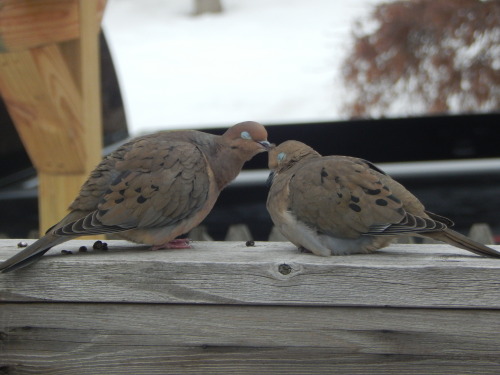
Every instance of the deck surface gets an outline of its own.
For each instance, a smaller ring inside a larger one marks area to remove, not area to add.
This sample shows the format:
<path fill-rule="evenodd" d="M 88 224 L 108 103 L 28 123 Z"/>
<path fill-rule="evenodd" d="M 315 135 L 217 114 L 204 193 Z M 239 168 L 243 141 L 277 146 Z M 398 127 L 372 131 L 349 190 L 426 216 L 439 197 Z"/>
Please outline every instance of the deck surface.
<path fill-rule="evenodd" d="M 93 240 L 76 240 L 56 247 L 31 268 L 0 275 L 0 367 L 5 374 L 97 374 L 233 373 L 314 374 L 498 374 L 500 367 L 500 337 L 496 332 L 500 324 L 500 260 L 482 258 L 447 245 L 396 245 L 370 255 L 323 257 L 300 253 L 288 242 L 256 242 L 253 248 L 242 242 L 193 242 L 193 249 L 156 251 L 122 241 L 108 241 L 109 251 L 77 252 L 80 246 L 92 247 Z M 0 240 L 0 261 L 17 252 L 18 240 Z M 74 255 L 62 255 L 61 250 L 72 250 Z"/>

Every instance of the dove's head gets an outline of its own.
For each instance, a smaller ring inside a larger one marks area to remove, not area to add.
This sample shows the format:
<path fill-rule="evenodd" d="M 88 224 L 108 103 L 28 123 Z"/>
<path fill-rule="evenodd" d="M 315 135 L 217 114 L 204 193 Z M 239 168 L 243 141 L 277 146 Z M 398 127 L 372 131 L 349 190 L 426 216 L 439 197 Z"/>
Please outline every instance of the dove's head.
<path fill-rule="evenodd" d="M 320 157 L 321 155 L 309 146 L 301 142 L 293 140 L 289 140 L 284 142 L 277 146 L 270 149 L 269 154 L 269 169 L 278 173 L 291 167 L 298 162 L 312 157 Z"/>
<path fill-rule="evenodd" d="M 223 135 L 223 137 L 231 148 L 239 153 L 247 160 L 249 160 L 258 153 L 268 151 L 271 146 L 267 139 L 267 132 L 263 125 L 259 123 L 251 121 L 245 121 L 237 124 L 228 129 Z"/>

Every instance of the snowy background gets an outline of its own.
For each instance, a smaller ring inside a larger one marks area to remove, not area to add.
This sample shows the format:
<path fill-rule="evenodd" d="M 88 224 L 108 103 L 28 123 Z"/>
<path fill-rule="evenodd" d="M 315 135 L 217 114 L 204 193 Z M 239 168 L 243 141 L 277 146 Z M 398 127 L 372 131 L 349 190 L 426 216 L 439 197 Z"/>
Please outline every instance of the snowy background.
<path fill-rule="evenodd" d="M 113 57 L 125 105 L 129 130 L 134 135 L 159 129 L 223 127 L 245 120 L 259 121 L 267 125 L 273 124 L 342 119 L 340 111 L 340 100 L 345 94 L 339 82 L 339 66 L 347 51 L 350 40 L 350 32 L 355 20 L 366 15 L 379 0 L 222 0 L 224 13 L 192 17 L 194 0 L 108 0 L 103 26 Z"/>

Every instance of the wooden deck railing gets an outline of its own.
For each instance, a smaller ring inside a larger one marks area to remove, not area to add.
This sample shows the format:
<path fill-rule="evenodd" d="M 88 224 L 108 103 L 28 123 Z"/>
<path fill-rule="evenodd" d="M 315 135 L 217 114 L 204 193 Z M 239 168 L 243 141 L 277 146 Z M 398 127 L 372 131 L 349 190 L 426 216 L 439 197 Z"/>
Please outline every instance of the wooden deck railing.
<path fill-rule="evenodd" d="M 243 242 L 194 242 L 191 250 L 154 251 L 122 241 L 108 241 L 109 251 L 78 252 L 81 245 L 91 248 L 93 240 L 79 240 L 55 247 L 37 264 L 20 271 L 0 275 L 0 373 L 5 374 L 233 374 L 314 374 L 457 374 L 466 373 L 499 374 L 500 364 L 500 260 L 483 258 L 446 245 L 395 245 L 371 255 L 356 255 L 324 258 L 300 253 L 288 242 L 257 242 L 250 248 Z M 19 240 L 0 240 L 0 261 L 16 252 Z M 73 251 L 73 255 L 61 255 L 62 249 Z"/>

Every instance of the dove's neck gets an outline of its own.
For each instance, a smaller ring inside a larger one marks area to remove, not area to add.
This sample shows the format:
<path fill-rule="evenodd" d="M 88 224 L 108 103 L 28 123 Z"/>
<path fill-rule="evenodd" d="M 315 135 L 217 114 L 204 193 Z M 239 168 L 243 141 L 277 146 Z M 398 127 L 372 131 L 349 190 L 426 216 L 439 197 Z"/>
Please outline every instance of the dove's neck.
<path fill-rule="evenodd" d="M 243 158 L 242 155 L 236 152 L 229 147 L 223 145 L 218 151 L 214 157 L 215 161 L 215 166 L 212 166 L 216 181 L 219 188 L 221 190 L 237 177 L 246 161 L 246 158 Z"/>
<path fill-rule="evenodd" d="M 201 144 L 198 145 L 206 157 L 214 174 L 215 180 L 220 191 L 221 190 L 237 177 L 249 155 L 243 154 L 232 148 L 221 138 L 223 137 L 216 136 L 217 137 L 213 142 Z"/>

